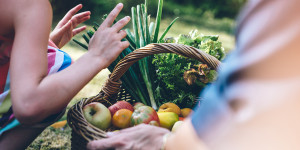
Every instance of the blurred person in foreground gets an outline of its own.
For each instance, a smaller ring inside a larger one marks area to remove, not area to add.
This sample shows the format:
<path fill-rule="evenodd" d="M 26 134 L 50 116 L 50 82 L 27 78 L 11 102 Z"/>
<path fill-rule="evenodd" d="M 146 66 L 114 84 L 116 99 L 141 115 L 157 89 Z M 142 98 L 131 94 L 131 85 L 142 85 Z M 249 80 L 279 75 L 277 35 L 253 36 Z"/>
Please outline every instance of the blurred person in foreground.
<path fill-rule="evenodd" d="M 62 20 L 58 24 L 54 30 L 50 33 L 52 22 L 52 10 L 49 0 L 1 0 L 0 3 L 0 149 L 6 150 L 13 149 L 25 149 L 45 128 L 53 123 L 57 120 L 64 114 L 66 106 L 79 91 L 97 74 L 103 69 L 109 66 L 125 48 L 129 46 L 128 41 L 120 41 L 126 36 L 126 32 L 121 29 L 131 20 L 128 16 L 123 18 L 113 25 L 114 21 L 123 7 L 123 4 L 118 4 L 108 16 L 91 39 L 89 44 L 88 51 L 77 60 L 73 62 L 68 54 L 60 50 L 72 37 L 85 29 L 85 26 L 76 28 L 76 26 L 90 18 L 90 11 L 76 14 L 83 6 L 79 5 L 70 10 Z"/>
<path fill-rule="evenodd" d="M 204 149 L 241 150 L 292 150 L 299 149 L 300 145 L 299 141 L 300 137 L 300 69 L 297 68 L 300 66 L 300 1 L 296 0 L 283 1 L 281 0 L 250 0 L 241 13 L 238 19 L 238 25 L 236 31 L 236 48 L 232 54 L 227 58 L 220 71 L 218 80 L 204 91 L 201 96 L 205 99 L 202 103 L 194 109 L 194 112 L 174 134 L 163 128 L 146 125 L 140 125 L 108 134 L 108 138 L 96 141 L 93 141 L 88 144 L 88 149 L 104 149 L 113 148 L 117 149 L 172 150 L 200 150 Z"/>

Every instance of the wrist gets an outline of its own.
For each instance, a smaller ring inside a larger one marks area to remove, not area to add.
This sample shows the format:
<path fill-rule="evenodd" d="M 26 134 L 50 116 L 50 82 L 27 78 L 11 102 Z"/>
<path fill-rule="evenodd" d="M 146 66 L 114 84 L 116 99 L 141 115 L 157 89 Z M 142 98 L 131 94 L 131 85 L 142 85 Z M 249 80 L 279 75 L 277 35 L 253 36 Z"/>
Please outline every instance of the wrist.
<path fill-rule="evenodd" d="M 99 68 L 101 70 L 107 68 L 107 66 L 105 62 L 102 57 L 95 55 L 92 53 L 88 51 L 88 52 L 84 54 L 83 58 L 87 59 L 90 64 L 91 65 L 96 67 L 96 65 L 98 69 Z"/>
<path fill-rule="evenodd" d="M 99 53 L 95 52 L 99 50 L 89 49 L 88 48 L 88 52 L 86 54 L 94 60 L 98 62 L 100 63 L 98 64 L 102 64 L 100 65 L 104 67 L 102 68 L 106 68 L 116 59 L 112 59 L 111 56 L 104 53 L 98 54 Z"/>
<path fill-rule="evenodd" d="M 166 150 L 166 144 L 168 139 L 171 134 L 171 132 L 169 132 L 165 134 L 162 139 L 162 145 L 160 149 L 161 150 Z"/>
<path fill-rule="evenodd" d="M 58 48 L 58 46 L 53 42 L 54 41 L 50 39 L 52 38 L 49 38 L 48 43 L 48 45 L 54 47 L 54 48 Z"/>

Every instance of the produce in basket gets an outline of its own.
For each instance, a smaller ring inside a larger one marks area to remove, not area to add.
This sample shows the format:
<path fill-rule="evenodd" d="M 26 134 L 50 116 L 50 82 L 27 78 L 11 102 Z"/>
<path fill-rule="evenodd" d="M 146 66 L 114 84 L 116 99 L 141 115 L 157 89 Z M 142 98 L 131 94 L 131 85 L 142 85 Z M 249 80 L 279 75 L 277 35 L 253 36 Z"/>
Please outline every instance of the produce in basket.
<path fill-rule="evenodd" d="M 129 102 L 123 101 L 119 101 L 117 102 L 111 106 L 109 107 L 108 108 L 111 113 L 112 117 L 118 110 L 123 109 L 127 109 L 131 111 L 132 112 L 134 111 L 133 107 Z"/>
<path fill-rule="evenodd" d="M 133 106 L 134 108 L 134 110 L 141 106 L 146 106 L 144 104 L 140 102 L 136 102 Z"/>
<path fill-rule="evenodd" d="M 124 128 L 126 128 L 130 126 L 130 120 L 133 112 L 127 109 L 122 109 L 118 110 L 113 116 L 112 119 L 112 123 L 115 127 L 123 129 Z"/>
<path fill-rule="evenodd" d="M 84 116 L 88 122 L 97 127 L 100 129 L 105 130 L 109 127 L 110 127 L 111 123 L 111 114 L 107 107 L 102 104 L 98 102 L 93 102 L 91 103 L 86 105 L 83 109 Z"/>
<path fill-rule="evenodd" d="M 206 35 L 200 34 L 199 35 L 198 30 L 192 30 L 188 35 L 180 34 L 175 40 L 176 43 L 181 44 L 192 46 L 203 51 L 208 54 L 212 55 L 213 56 L 219 60 L 223 60 L 225 58 L 226 54 L 221 42 L 219 40 L 218 42 L 219 36 L 217 35 Z M 170 41 L 173 42 L 175 41 Z M 168 42 L 167 40 L 166 42 Z"/>
<path fill-rule="evenodd" d="M 111 116 L 107 112 L 108 109 L 102 104 L 98 102 L 93 102 L 84 106 L 83 110 L 86 120 L 93 125 L 99 128 L 104 130 L 113 126 L 118 129 L 123 129 L 128 127 L 137 125 L 143 123 L 152 125 L 159 126 L 169 129 L 171 129 L 174 123 L 179 120 L 179 115 L 186 117 L 189 115 L 192 110 L 190 108 L 186 108 L 180 109 L 176 104 L 172 103 L 166 103 L 160 106 L 159 110 L 157 112 L 151 107 L 138 102 L 134 106 L 140 106 L 135 108 L 133 113 L 132 105 L 129 103 L 124 101 L 120 101 L 109 107 L 115 108 L 112 110 L 116 110 L 113 115 L 111 120 Z"/>
<path fill-rule="evenodd" d="M 176 122 L 180 119 L 179 118 L 177 114 L 173 112 L 159 112 L 157 113 L 160 121 L 160 126 L 168 129 L 171 130 L 173 126 L 175 123 Z"/>
<path fill-rule="evenodd" d="M 181 110 L 176 104 L 168 102 L 169 103 L 166 103 L 160 106 L 158 112 L 173 112 L 177 114 L 178 115 L 180 115 L 181 111 Z"/>
<path fill-rule="evenodd" d="M 211 68 L 206 64 L 204 64 L 196 60 L 178 55 L 173 53 L 154 54 L 153 62 L 156 72 L 156 81 L 155 98 L 160 100 L 161 103 L 171 102 L 176 104 L 181 107 L 192 108 L 201 91 L 206 85 L 216 80 L 217 76 L 217 71 Z M 204 52 L 209 54 L 213 56 L 219 60 L 222 60 L 225 56 L 224 48 L 222 47 L 222 43 L 218 41 L 218 36 L 208 36 L 199 34 L 197 30 L 193 30 L 187 35 L 180 34 L 177 38 L 167 38 L 164 42 L 176 43 L 191 46 L 198 48 Z"/>
<path fill-rule="evenodd" d="M 183 122 L 184 121 L 180 121 L 180 120 L 176 122 L 175 122 L 171 130 L 173 132 L 175 132 L 182 126 Z"/>
<path fill-rule="evenodd" d="M 158 117 L 157 113 L 152 107 L 148 106 L 141 106 L 134 110 L 134 111 L 131 117 L 131 126 L 134 126 L 142 123 L 155 125 L 159 126 L 160 125 L 160 121 Z"/>
<path fill-rule="evenodd" d="M 143 123 L 152 125 L 159 126 L 169 129 L 171 129 L 174 123 L 179 120 L 180 116 L 185 119 L 192 111 L 190 108 L 186 108 L 180 109 L 176 104 L 172 103 L 166 103 L 160 106 L 158 111 L 156 112 L 153 108 L 149 106 L 145 106 L 145 105 L 139 102 L 135 103 L 135 107 L 134 112 L 130 103 L 124 101 L 120 101 L 109 107 L 116 111 L 112 115 L 111 123 L 106 122 L 110 121 L 110 116 L 107 113 L 107 108 L 102 104 L 97 102 L 93 102 L 87 105 L 83 108 L 84 116 L 86 117 L 87 121 L 94 125 L 100 129 L 105 129 L 109 128 L 111 124 L 116 128 L 121 129 L 137 125 Z M 108 119 L 105 116 L 109 117 Z"/>
<path fill-rule="evenodd" d="M 180 110 L 182 111 L 181 112 L 180 116 L 184 118 L 188 117 L 193 111 L 192 109 L 188 108 L 184 108 Z"/>

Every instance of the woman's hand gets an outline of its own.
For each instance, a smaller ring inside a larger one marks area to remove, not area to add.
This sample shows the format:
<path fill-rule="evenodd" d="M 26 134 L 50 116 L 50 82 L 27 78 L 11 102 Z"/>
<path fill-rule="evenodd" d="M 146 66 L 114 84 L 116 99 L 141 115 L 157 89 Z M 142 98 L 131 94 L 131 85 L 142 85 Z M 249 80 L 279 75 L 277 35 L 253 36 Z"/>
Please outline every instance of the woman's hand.
<path fill-rule="evenodd" d="M 100 26 L 91 39 L 89 43 L 88 51 L 87 53 L 98 60 L 101 60 L 101 64 L 105 67 L 108 67 L 119 55 L 123 50 L 129 46 L 129 42 L 127 41 L 120 41 L 127 36 L 125 31 L 121 29 L 130 21 L 130 17 L 128 16 L 123 18 L 113 25 L 112 25 L 114 21 L 122 9 L 124 5 L 120 3 L 115 7 Z"/>
<path fill-rule="evenodd" d="M 108 137 L 100 140 L 93 141 L 88 143 L 87 148 L 90 149 L 94 150 L 107 149 L 113 149 L 120 150 L 118 149 L 135 150 L 139 149 L 152 150 L 157 150 L 161 149 L 163 142 L 163 136 L 168 133 L 170 132 L 170 131 L 164 128 L 154 126 L 150 125 L 142 124 L 137 126 L 125 129 L 118 131 L 106 133 Z"/>
<path fill-rule="evenodd" d="M 82 31 L 86 30 L 86 26 L 81 26 L 83 27 L 76 28 L 77 26 L 78 25 L 89 19 L 90 19 L 90 14 L 92 14 L 88 11 L 83 12 L 78 14 L 76 14 L 82 7 L 81 3 L 70 10 L 68 12 L 64 17 L 57 25 L 50 35 L 50 39 L 55 43 L 58 48 L 60 48 L 62 47 L 71 40 L 71 38 Z"/>

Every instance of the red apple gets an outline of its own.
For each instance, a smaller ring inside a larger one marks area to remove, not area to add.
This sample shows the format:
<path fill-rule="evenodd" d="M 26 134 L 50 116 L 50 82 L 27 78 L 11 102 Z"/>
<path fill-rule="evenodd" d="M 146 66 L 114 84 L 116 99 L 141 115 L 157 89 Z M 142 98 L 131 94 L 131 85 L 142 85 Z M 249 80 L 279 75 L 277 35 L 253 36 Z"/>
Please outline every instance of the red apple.
<path fill-rule="evenodd" d="M 110 126 L 111 122 L 111 114 L 107 107 L 102 104 L 102 103 L 97 102 L 93 102 L 83 107 L 83 112 L 84 116 L 88 122 L 97 127 L 100 129 L 105 130 Z"/>
<path fill-rule="evenodd" d="M 179 117 L 180 122 L 181 121 L 184 121 L 185 118 L 183 117 Z"/>
<path fill-rule="evenodd" d="M 134 111 L 131 117 L 131 123 L 130 121 L 131 126 L 137 125 L 142 123 L 154 125 L 159 126 L 159 118 L 156 111 L 151 107 L 149 106 L 141 106 L 134 110 Z"/>
<path fill-rule="evenodd" d="M 146 106 L 144 104 L 140 102 L 136 102 L 133 107 L 134 109 L 134 110 L 141 106 Z"/>
<path fill-rule="evenodd" d="M 117 111 L 121 109 L 127 109 L 133 112 L 134 111 L 133 107 L 129 102 L 125 101 L 119 101 L 117 102 L 108 108 L 111 114 L 112 117 L 115 113 Z"/>

